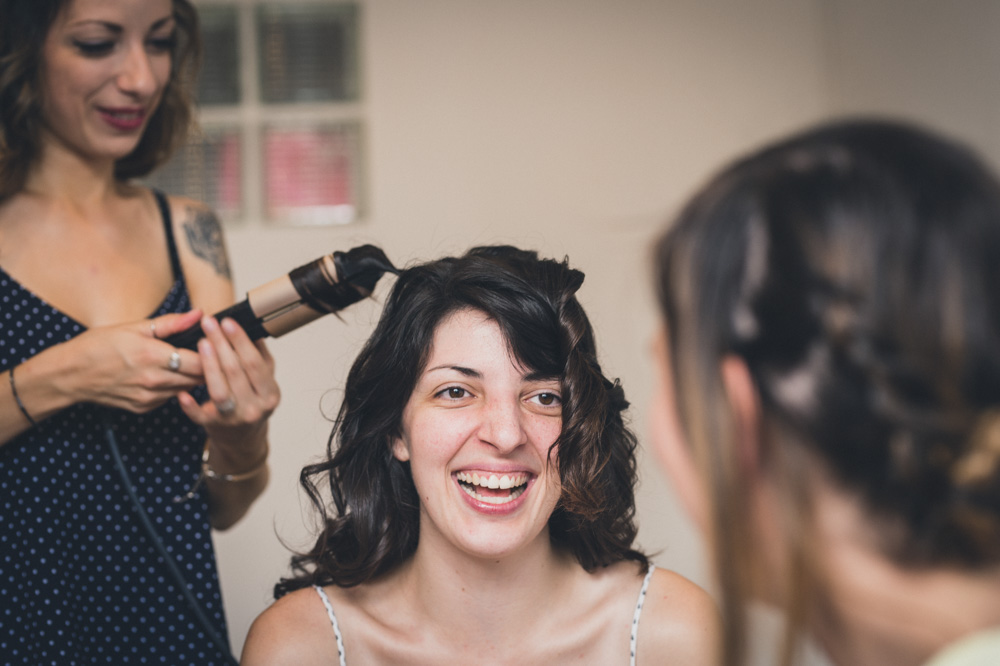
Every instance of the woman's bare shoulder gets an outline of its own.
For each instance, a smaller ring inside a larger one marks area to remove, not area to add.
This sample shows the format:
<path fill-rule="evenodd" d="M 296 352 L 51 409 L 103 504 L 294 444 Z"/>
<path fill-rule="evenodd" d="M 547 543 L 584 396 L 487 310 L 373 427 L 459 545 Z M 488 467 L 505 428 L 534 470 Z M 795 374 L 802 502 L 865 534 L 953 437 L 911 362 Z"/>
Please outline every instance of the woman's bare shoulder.
<path fill-rule="evenodd" d="M 716 603 L 705 590 L 688 579 L 667 569 L 657 568 L 653 574 L 645 597 L 638 634 L 637 663 L 644 666 L 659 664 L 709 665 L 717 663 L 719 628 L 720 619 Z"/>
<path fill-rule="evenodd" d="M 222 222 L 213 209 L 204 203 L 186 197 L 170 195 L 168 201 L 177 249 L 193 305 L 203 309 L 208 315 L 232 304 L 235 298 L 232 282 L 232 275 Z"/>
<path fill-rule="evenodd" d="M 310 587 L 291 592 L 277 600 L 257 617 L 250 629 L 242 651 L 241 666 L 270 665 L 294 665 L 329 664 L 331 655 L 337 655 L 336 638 L 323 602 L 314 588 Z"/>

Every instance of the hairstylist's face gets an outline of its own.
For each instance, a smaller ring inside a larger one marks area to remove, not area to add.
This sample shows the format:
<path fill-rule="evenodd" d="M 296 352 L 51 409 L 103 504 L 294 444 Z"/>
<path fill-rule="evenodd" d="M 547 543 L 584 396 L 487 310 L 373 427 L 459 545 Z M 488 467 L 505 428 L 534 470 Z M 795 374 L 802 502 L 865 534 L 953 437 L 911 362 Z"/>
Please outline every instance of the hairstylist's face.
<path fill-rule="evenodd" d="M 420 547 L 455 548 L 471 556 L 496 558 L 511 554 L 532 543 L 548 545 L 547 525 L 561 492 L 555 459 L 549 464 L 548 451 L 560 434 L 562 405 L 559 378 L 538 377 L 514 361 L 498 325 L 477 310 L 461 310 L 444 319 L 436 329 L 429 358 L 402 415 L 402 436 L 393 447 L 397 459 L 408 461 L 421 504 Z"/>
<path fill-rule="evenodd" d="M 69 0 L 57 16 L 47 35 L 42 51 L 41 81 L 43 121 L 49 143 L 89 159 L 117 160 L 129 154 L 137 145 L 149 119 L 157 107 L 171 72 L 171 56 L 175 30 L 171 0 Z"/>
<path fill-rule="evenodd" d="M 672 370 L 672 364 L 665 325 L 654 339 L 652 347 L 656 379 L 656 385 L 650 408 L 650 424 L 655 451 L 670 480 L 677 497 L 695 523 L 705 532 L 708 526 L 707 497 L 690 449 L 682 430 L 679 419 Z"/>

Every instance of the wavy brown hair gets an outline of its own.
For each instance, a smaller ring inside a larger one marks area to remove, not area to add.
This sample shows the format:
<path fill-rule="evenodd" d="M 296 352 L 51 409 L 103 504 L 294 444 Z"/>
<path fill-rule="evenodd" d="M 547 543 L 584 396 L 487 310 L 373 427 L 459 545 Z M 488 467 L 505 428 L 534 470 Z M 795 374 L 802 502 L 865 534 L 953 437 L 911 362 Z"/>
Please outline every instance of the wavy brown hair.
<path fill-rule="evenodd" d="M 668 332 L 680 419 L 711 496 L 713 548 L 725 623 L 725 664 L 742 664 L 747 644 L 745 610 L 760 552 L 751 532 L 747 482 L 738 458 L 735 427 L 719 370 L 725 356 L 743 359 L 759 396 L 762 414 L 760 463 L 783 496 L 785 548 L 789 560 L 785 663 L 792 661 L 798 629 L 829 613 L 811 533 L 811 479 L 821 476 L 860 500 L 884 554 L 903 568 L 982 571 L 1000 564 L 1000 289 L 1000 183 L 970 150 L 924 129 L 895 122 L 861 119 L 821 126 L 761 150 L 729 166 L 697 193 L 658 243 L 656 261 L 659 296 Z"/>
<path fill-rule="evenodd" d="M 43 46 L 49 30 L 68 0 L 0 0 L 0 202 L 21 190 L 30 170 L 39 156 L 42 128 L 41 71 Z M 116 163 L 115 176 L 121 180 L 144 176 L 166 161 L 185 140 L 192 121 L 193 89 L 202 51 L 197 12 L 189 0 L 173 0 L 173 12 L 176 23 L 176 43 L 173 50 L 171 74 L 159 105 L 150 120 L 136 149 Z"/>
<path fill-rule="evenodd" d="M 393 440 L 400 436 L 402 413 L 427 360 L 437 324 L 458 310 L 475 309 L 497 322 L 516 359 L 532 372 L 562 380 L 563 428 L 555 445 L 563 493 L 548 524 L 553 545 L 572 553 L 588 572 L 624 559 L 648 564 L 645 555 L 632 547 L 635 535 L 636 440 L 621 416 L 628 406 L 620 385 L 605 378 L 598 363 L 592 327 L 575 295 L 585 276 L 562 262 L 538 258 L 536 253 L 507 246 L 476 247 L 462 257 L 451 257 L 415 266 L 400 272 L 377 326 L 351 368 L 345 388 L 345 395 L 328 447 L 327 459 L 302 470 L 301 483 L 321 518 L 322 531 L 311 551 L 292 557 L 293 576 L 276 584 L 275 597 L 311 584 L 360 585 L 394 569 L 415 552 L 419 536 L 419 500 L 407 464 L 393 457 Z M 329 500 L 320 487 L 329 489 Z"/>

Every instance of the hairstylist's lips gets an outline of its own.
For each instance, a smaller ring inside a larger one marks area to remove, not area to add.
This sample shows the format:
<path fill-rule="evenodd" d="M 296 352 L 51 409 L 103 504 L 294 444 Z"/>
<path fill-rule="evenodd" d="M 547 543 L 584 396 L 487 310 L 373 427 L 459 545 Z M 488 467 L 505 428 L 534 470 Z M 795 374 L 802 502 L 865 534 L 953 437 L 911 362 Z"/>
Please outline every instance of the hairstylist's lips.
<path fill-rule="evenodd" d="M 105 122 L 115 129 L 122 131 L 134 131 L 140 129 L 143 125 L 146 115 L 145 109 L 141 107 L 98 107 L 98 111 Z"/>
<path fill-rule="evenodd" d="M 536 475 L 524 470 L 494 470 L 478 468 L 470 468 L 455 472 L 453 476 L 470 504 L 476 510 L 488 513 L 506 513 L 514 510 L 522 503 L 521 499 L 534 481 Z"/>

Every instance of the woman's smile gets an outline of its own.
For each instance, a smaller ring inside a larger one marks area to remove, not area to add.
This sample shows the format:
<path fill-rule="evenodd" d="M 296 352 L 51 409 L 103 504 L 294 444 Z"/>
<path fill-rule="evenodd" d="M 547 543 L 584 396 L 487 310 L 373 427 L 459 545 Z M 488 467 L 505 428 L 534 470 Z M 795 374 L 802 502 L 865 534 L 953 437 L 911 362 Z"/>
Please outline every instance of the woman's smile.
<path fill-rule="evenodd" d="M 467 552 L 493 557 L 516 551 L 543 534 L 562 491 L 552 451 L 563 427 L 560 378 L 541 377 L 515 360 L 498 325 L 477 310 L 461 310 L 445 318 L 436 328 L 428 359 L 404 411 L 401 436 L 393 449 L 397 458 L 409 462 L 411 474 L 421 500 L 421 542 L 439 537 Z"/>
<path fill-rule="evenodd" d="M 53 143 L 89 159 L 118 160 L 134 150 L 159 104 L 171 74 L 176 25 L 170 0 L 150 0 L 120 4 L 89 0 L 74 0 L 59 14 L 43 45 L 41 74 L 44 102 L 42 112 L 47 132 Z"/>
<path fill-rule="evenodd" d="M 144 108 L 116 108 L 98 107 L 98 111 L 102 119 L 109 125 L 115 129 L 128 132 L 139 130 L 143 128 L 146 115 Z"/>
<path fill-rule="evenodd" d="M 470 504 L 473 508 L 489 513 L 496 513 L 501 510 L 512 511 L 517 507 L 516 500 L 523 496 L 529 487 L 529 483 L 534 476 L 524 472 L 510 473 L 493 473 L 486 471 L 479 472 L 461 471 L 454 475 L 460 488 L 471 498 Z"/>

